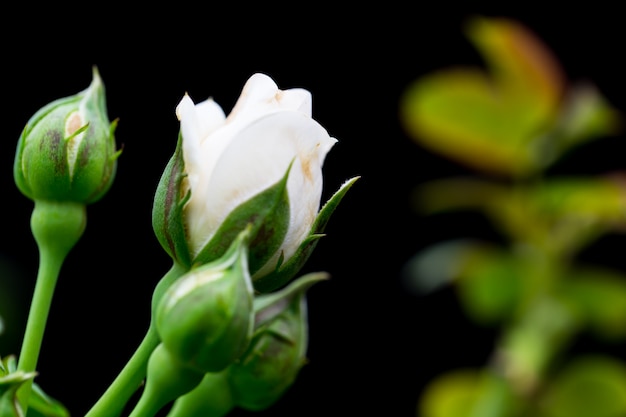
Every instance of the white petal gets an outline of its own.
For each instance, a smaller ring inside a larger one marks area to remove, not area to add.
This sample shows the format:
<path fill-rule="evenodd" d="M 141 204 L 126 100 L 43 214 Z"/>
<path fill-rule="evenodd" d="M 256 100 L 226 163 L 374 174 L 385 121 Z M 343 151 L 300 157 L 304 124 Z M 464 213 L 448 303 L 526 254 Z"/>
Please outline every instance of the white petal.
<path fill-rule="evenodd" d="M 288 190 L 292 207 L 290 226 L 284 248 L 287 256 L 292 254 L 302 238 L 308 231 L 319 209 L 322 187 L 322 179 L 321 166 L 325 156 L 336 140 L 330 137 L 324 128 L 312 119 L 301 113 L 292 110 L 269 114 L 255 121 L 241 130 L 233 137 L 215 165 L 210 179 L 198 193 L 209 197 L 195 202 L 188 215 L 190 238 L 193 254 L 203 247 L 225 218 L 235 207 L 279 181 L 285 173 L 292 160 L 296 159 L 288 183 Z"/>
<path fill-rule="evenodd" d="M 239 97 L 236 103 L 228 117 L 231 118 L 243 116 L 239 113 L 253 112 L 258 114 L 257 110 L 267 104 L 274 100 L 276 94 L 279 90 L 275 82 L 267 75 L 260 73 L 254 73 L 245 84 Z"/>
<path fill-rule="evenodd" d="M 290 110 L 295 110 L 301 112 L 310 117 L 312 114 L 312 97 L 310 91 L 300 88 L 294 88 L 288 90 L 280 91 L 277 96 L 277 98 L 280 108 Z"/>
<path fill-rule="evenodd" d="M 256 73 L 250 77 L 246 83 L 238 100 L 227 119 L 227 123 L 236 122 L 247 123 L 266 114 L 277 111 L 288 110 L 293 110 L 301 112 L 310 117 L 311 113 L 312 101 L 310 92 L 301 88 L 296 88 L 285 90 L 280 90 L 272 79 L 267 75 L 260 73 Z"/>
<path fill-rule="evenodd" d="M 181 132 L 183 136 L 183 158 L 185 162 L 185 170 L 188 176 L 188 184 L 192 191 L 192 199 L 198 199 L 207 198 L 196 191 L 203 189 L 203 184 L 209 180 L 214 164 L 225 145 L 218 140 L 212 140 L 211 133 L 223 125 L 225 119 L 225 115 L 222 109 L 214 100 L 209 99 L 196 105 L 186 93 L 177 107 L 176 112 L 181 124 Z"/>
<path fill-rule="evenodd" d="M 223 109 L 212 99 L 210 98 L 200 103 L 196 104 L 195 108 L 199 122 L 200 134 L 204 139 L 215 130 L 224 124 L 226 117 Z"/>
<path fill-rule="evenodd" d="M 199 152 L 202 138 L 201 133 L 202 124 L 197 115 L 193 101 L 186 93 L 179 103 L 176 109 L 176 114 L 180 122 L 180 130 L 183 137 L 182 145 L 183 157 L 185 164 L 185 170 L 188 175 L 189 186 L 193 189 L 196 187 L 199 180 L 202 167 L 202 160 Z"/>

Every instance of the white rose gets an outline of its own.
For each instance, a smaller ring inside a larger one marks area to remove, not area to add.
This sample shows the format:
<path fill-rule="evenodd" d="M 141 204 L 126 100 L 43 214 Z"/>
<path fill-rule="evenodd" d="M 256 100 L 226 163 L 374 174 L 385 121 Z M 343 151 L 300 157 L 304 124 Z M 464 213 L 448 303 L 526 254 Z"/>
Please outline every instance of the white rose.
<path fill-rule="evenodd" d="M 190 253 L 192 259 L 203 249 L 229 214 L 240 205 L 279 181 L 293 162 L 287 182 L 287 189 L 290 207 L 288 229 L 280 248 L 255 275 L 261 276 L 274 270 L 281 253 L 287 261 L 308 236 L 319 211 L 323 183 L 322 166 L 326 155 L 337 141 L 312 117 L 310 92 L 299 88 L 280 90 L 272 79 L 266 75 L 258 73 L 250 77 L 231 113 L 227 117 L 219 105 L 211 99 L 196 104 L 186 94 L 176 108 L 182 135 L 182 152 L 187 176 L 183 186 L 192 192 L 183 213 Z"/>

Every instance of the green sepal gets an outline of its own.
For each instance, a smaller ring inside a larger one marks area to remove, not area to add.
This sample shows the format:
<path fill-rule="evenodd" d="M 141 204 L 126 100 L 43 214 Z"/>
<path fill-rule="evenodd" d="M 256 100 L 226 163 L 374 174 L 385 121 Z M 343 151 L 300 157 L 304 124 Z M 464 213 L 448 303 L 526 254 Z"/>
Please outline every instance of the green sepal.
<path fill-rule="evenodd" d="M 66 407 L 58 401 L 52 398 L 43 391 L 39 385 L 33 384 L 29 398 L 28 417 L 69 417 L 70 413 Z"/>
<path fill-rule="evenodd" d="M 249 259 L 249 269 L 251 276 L 262 267 L 274 254 L 280 248 L 289 227 L 290 211 L 287 189 L 287 181 L 292 164 L 290 164 L 284 176 L 276 183 L 238 206 L 228 215 L 215 234 L 194 259 L 193 264 L 203 264 L 221 257 L 239 233 L 247 227 L 250 227 Z"/>
<path fill-rule="evenodd" d="M 186 176 L 182 148 L 182 136 L 179 132 L 178 140 L 174 154 L 170 159 L 160 179 L 155 195 L 152 212 L 152 226 L 159 243 L 175 262 L 186 268 L 191 268 L 191 259 L 184 226 L 183 209 L 190 196 L 189 190 L 185 195 L 181 195 L 182 191 L 182 181 Z"/>
<path fill-rule="evenodd" d="M 85 130 L 85 136 L 77 151 L 78 156 L 72 179 L 72 188 L 85 191 L 84 199 L 86 203 L 92 203 L 101 199 L 109 190 L 115 177 L 117 169 L 117 161 L 123 149 L 116 150 L 115 133 L 118 123 L 118 118 L 109 123 L 104 86 L 96 66 L 93 66 L 93 80 L 90 86 L 82 92 L 83 98 L 80 104 L 87 112 L 87 123 L 81 128 Z"/>
<path fill-rule="evenodd" d="M 321 281 L 329 279 L 329 274 L 325 272 L 315 272 L 301 276 L 282 289 L 278 291 L 270 293 L 257 295 L 254 300 L 255 324 L 254 322 L 255 334 L 284 311 L 287 302 L 296 296 L 305 292 L 314 284 Z"/>
<path fill-rule="evenodd" d="M 15 357 L 12 355 L 2 360 L 0 357 L 0 416 L 5 417 L 24 417 L 23 410 L 17 398 L 17 391 L 23 383 L 33 379 L 37 374 L 34 372 L 15 371 Z"/>
<path fill-rule="evenodd" d="M 17 363 L 15 355 L 11 355 L 2 360 L 0 357 L 0 416 L 4 417 L 15 416 L 23 416 L 22 408 L 18 404 L 16 393 L 17 389 L 24 383 L 34 378 L 38 373 L 32 372 L 27 373 L 17 370 Z M 38 384 L 33 383 L 31 393 L 29 397 L 28 417 L 69 417 L 70 415 L 66 407 L 56 400 L 47 395 Z"/>
<path fill-rule="evenodd" d="M 319 239 L 324 236 L 323 232 L 331 216 L 347 192 L 360 177 L 357 176 L 345 182 L 339 189 L 324 205 L 318 214 L 312 226 L 308 237 L 304 239 L 294 254 L 284 263 L 282 257 L 277 264 L 274 271 L 264 276 L 254 279 L 254 285 L 256 290 L 263 293 L 270 292 L 281 287 L 290 281 L 300 270 L 306 262 L 315 248 Z"/>

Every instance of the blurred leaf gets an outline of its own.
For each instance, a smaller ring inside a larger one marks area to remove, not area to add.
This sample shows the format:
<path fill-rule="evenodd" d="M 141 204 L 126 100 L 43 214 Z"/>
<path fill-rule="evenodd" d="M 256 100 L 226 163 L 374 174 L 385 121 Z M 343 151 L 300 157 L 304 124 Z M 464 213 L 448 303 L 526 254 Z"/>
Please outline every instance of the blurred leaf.
<path fill-rule="evenodd" d="M 526 28 L 515 21 L 503 18 L 499 19 L 476 18 L 469 21 L 468 37 L 485 57 L 489 71 L 459 67 L 432 73 L 417 80 L 407 87 L 400 103 L 401 120 L 407 131 L 415 140 L 436 151 L 482 171 L 516 177 L 523 176 L 536 171 L 538 167 L 537 155 L 531 144 L 555 122 L 565 83 L 561 68 L 541 41 Z"/>
<path fill-rule="evenodd" d="M 549 382 L 545 392 L 540 399 L 540 407 L 547 417 L 622 417 L 626 415 L 626 368 L 622 362 L 608 357 L 598 356 L 589 356 L 577 359 L 568 364 Z"/>
<path fill-rule="evenodd" d="M 534 393 L 544 379 L 546 370 L 555 358 L 559 357 L 580 328 L 580 322 L 569 306 L 557 297 L 537 293 L 534 297 L 529 297 L 528 302 L 524 307 L 523 312 L 516 321 L 507 327 L 498 345 L 495 355 L 499 369 L 519 393 Z"/>
<path fill-rule="evenodd" d="M 463 209 L 471 209 L 482 212 L 491 218 L 495 227 L 510 238 L 511 242 L 524 242 L 553 251 L 564 253 L 571 253 L 589 243 L 598 236 L 608 231 L 618 231 L 626 228 L 626 203 L 625 180 L 617 175 L 593 178 L 585 177 L 573 177 L 553 178 L 527 185 L 509 186 L 493 181 L 464 177 L 429 181 L 416 188 L 413 198 L 417 208 L 428 214 L 435 212 Z"/>
<path fill-rule="evenodd" d="M 529 271 L 528 264 L 521 259 L 503 250 L 494 250 L 489 252 L 485 251 L 480 258 L 475 260 L 469 267 L 465 269 L 464 274 L 458 282 L 458 288 L 461 300 L 465 309 L 474 320 L 483 324 L 493 324 L 511 318 L 516 311 L 524 294 L 527 290 L 523 287 L 533 283 L 528 279 Z"/>
<path fill-rule="evenodd" d="M 426 214 L 437 212 L 465 209 L 472 209 L 484 212 L 500 199 L 510 193 L 510 186 L 493 181 L 481 179 L 474 177 L 454 177 L 434 180 L 423 183 L 414 190 L 412 198 L 414 206 L 418 210 Z"/>
<path fill-rule="evenodd" d="M 531 135 L 542 128 L 556 116 L 565 87 L 566 81 L 562 68 L 552 53 L 542 41 L 526 27 L 513 19 L 477 17 L 468 21 L 467 35 L 484 57 L 490 70 L 490 74 L 499 91 L 504 97 L 509 106 L 511 113 L 515 113 L 520 132 L 526 127 L 525 133 Z"/>
<path fill-rule="evenodd" d="M 433 73 L 423 77 L 407 87 L 401 101 L 401 120 L 409 135 L 426 147 L 474 168 L 493 173 L 512 175 L 522 175 L 533 168 L 531 158 L 524 146 L 527 133 L 524 128 L 519 126 L 514 113 L 509 110 L 506 103 L 488 77 L 478 70 L 463 68 L 454 68 Z"/>
<path fill-rule="evenodd" d="M 550 162 L 572 147 L 588 141 L 617 133 L 622 130 L 621 112 L 611 106 L 594 85 L 587 83 L 573 84 L 563 102 L 562 111 L 553 132 L 538 145 L 536 152 L 546 156 L 546 161 Z"/>
<path fill-rule="evenodd" d="M 471 369 L 457 369 L 441 375 L 432 380 L 423 392 L 418 405 L 418 417 L 506 417 L 514 415 L 517 405 L 509 389 L 503 381 L 487 371 L 482 371 Z"/>
<path fill-rule="evenodd" d="M 499 206 L 492 206 L 492 215 L 499 221 L 502 228 L 515 240 L 525 241 L 544 246 L 547 250 L 570 254 L 588 244 L 596 238 L 610 230 L 616 231 L 623 228 L 626 223 L 626 194 L 620 182 L 608 177 L 592 178 L 572 178 L 553 178 L 537 184 L 515 190 L 505 199 L 498 200 Z"/>
<path fill-rule="evenodd" d="M 436 290 L 446 285 L 455 284 L 462 303 L 468 314 L 475 320 L 484 324 L 491 324 L 510 317 L 519 305 L 520 298 L 527 290 L 522 287 L 533 283 L 527 279 L 528 271 L 528 264 L 505 250 L 484 242 L 468 239 L 459 239 L 435 244 L 414 255 L 407 264 L 404 272 L 409 288 L 419 293 L 424 293 Z"/>
<path fill-rule="evenodd" d="M 598 268 L 576 266 L 562 284 L 560 291 L 566 302 L 570 303 L 580 316 L 582 320 L 601 336 L 611 339 L 617 339 L 626 337 L 626 276 L 616 271 Z"/>
<path fill-rule="evenodd" d="M 429 293 L 455 282 L 473 262 L 476 257 L 481 257 L 486 250 L 485 243 L 476 240 L 466 239 L 459 239 L 439 243 L 426 248 L 413 256 L 406 264 L 403 273 L 405 282 L 410 290 L 419 294 Z"/>

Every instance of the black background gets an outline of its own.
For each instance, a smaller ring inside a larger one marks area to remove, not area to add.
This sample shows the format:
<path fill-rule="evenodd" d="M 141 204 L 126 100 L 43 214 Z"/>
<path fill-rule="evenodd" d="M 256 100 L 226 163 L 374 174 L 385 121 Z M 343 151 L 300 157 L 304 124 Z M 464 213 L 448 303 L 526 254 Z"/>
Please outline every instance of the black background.
<path fill-rule="evenodd" d="M 410 82 L 431 71 L 457 64 L 482 65 L 480 57 L 462 33 L 465 20 L 472 15 L 513 17 L 533 30 L 554 52 L 572 80 L 591 79 L 617 108 L 626 109 L 624 42 L 626 32 L 620 12 L 594 4 L 579 9 L 569 6 L 550 12 L 541 8 L 526 10 L 408 2 L 350 6 L 337 3 L 333 7 L 315 3 L 278 6 L 237 4 L 167 5 L 146 9 L 106 3 L 90 8 L 55 5 L 4 15 L 15 25 L 2 27 L 2 138 L 0 142 L 0 174 L 2 217 L 0 256 L 14 267 L 11 284 L 25 319 L 37 269 L 37 251 L 28 226 L 32 203 L 17 191 L 11 175 L 16 142 L 26 121 L 35 111 L 52 100 L 77 93 L 90 85 L 92 65 L 97 65 L 105 84 L 110 119 L 119 118 L 117 144 L 124 147 L 114 184 L 103 200 L 89 206 L 86 232 L 65 263 L 58 284 L 39 361 L 37 382 L 51 395 L 66 404 L 74 416 L 83 415 L 114 378 L 143 336 L 149 319 L 148 311 L 152 288 L 172 263 L 155 239 L 151 226 L 152 198 L 161 173 L 174 148 L 179 126 L 173 111 L 185 91 L 197 102 L 212 96 L 226 111 L 232 107 L 248 77 L 255 72 L 267 72 L 281 88 L 304 87 L 313 93 L 313 116 L 339 141 L 326 158 L 324 201 L 349 177 L 362 176 L 337 209 L 304 272 L 326 270 L 333 278 L 312 288 L 309 293 L 310 343 L 308 364 L 283 399 L 261 415 L 375 414 L 412 416 L 422 387 L 434 376 L 450 368 L 482 365 L 489 355 L 496 331 L 476 326 L 465 317 L 450 290 L 422 298 L 410 293 L 401 282 L 402 265 L 410 256 L 432 242 L 460 236 L 492 236 L 488 224 L 478 216 L 421 218 L 410 206 L 410 190 L 425 180 L 465 172 L 462 167 L 420 147 L 403 132 L 397 117 L 398 97 Z M 554 170 L 562 172 L 598 173 L 626 167 L 620 135 L 573 153 Z M 608 236 L 584 256 L 621 267 L 619 253 L 625 242 L 621 236 Z M 0 339 L 1 355 L 19 352 L 18 338 Z M 24 323 L 10 322 L 8 331 L 19 334 Z M 596 349 L 592 341 L 579 349 Z M 238 410 L 232 415 L 252 415 Z"/>

